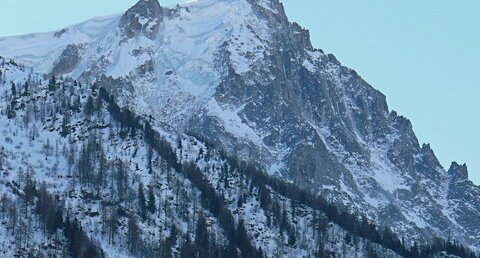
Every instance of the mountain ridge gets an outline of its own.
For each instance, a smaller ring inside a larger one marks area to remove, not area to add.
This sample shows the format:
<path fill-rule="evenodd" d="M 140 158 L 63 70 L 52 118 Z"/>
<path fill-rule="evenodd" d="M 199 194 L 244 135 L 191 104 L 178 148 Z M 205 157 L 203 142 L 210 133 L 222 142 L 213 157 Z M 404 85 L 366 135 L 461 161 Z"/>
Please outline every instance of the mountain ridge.
<path fill-rule="evenodd" d="M 469 181 L 466 168 L 453 164 L 448 173 L 439 163 L 429 145 L 420 145 L 409 120 L 389 110 L 385 96 L 366 82 L 354 71 L 341 65 L 332 54 L 326 54 L 312 47 L 308 32 L 295 23 L 290 23 L 279 1 L 247 1 L 239 0 L 223 1 L 203 0 L 169 8 L 153 7 L 154 18 L 142 21 L 132 12 L 143 13 L 133 8 L 123 15 L 79 24 L 62 33 L 52 33 L 35 36 L 0 39 L 0 53 L 20 60 L 43 73 L 70 76 L 86 83 L 94 83 L 106 89 L 117 98 L 121 106 L 130 107 L 138 114 L 155 119 L 157 128 L 169 132 L 188 132 L 224 148 L 228 152 L 263 167 L 272 174 L 323 195 L 334 201 L 393 229 L 411 240 L 438 235 L 454 237 L 465 243 L 476 245 L 480 236 L 478 227 L 472 223 L 480 214 L 467 204 L 477 204 L 479 188 Z M 49 46 L 44 53 L 32 54 L 32 49 L 15 50 L 28 40 Z M 153 23 L 161 8 L 167 14 L 161 23 Z"/>

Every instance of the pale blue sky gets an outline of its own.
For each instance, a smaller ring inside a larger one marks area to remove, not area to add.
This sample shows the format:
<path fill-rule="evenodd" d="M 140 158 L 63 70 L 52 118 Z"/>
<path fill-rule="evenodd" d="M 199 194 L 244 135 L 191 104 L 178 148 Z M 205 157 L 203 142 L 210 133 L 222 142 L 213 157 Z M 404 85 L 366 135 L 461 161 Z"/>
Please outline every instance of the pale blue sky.
<path fill-rule="evenodd" d="M 420 142 L 430 143 L 442 163 L 447 169 L 453 160 L 468 164 L 471 178 L 478 184 L 480 183 L 480 85 L 478 77 L 480 76 L 480 0 L 410 0 L 396 1 L 374 0 L 283 0 L 290 20 L 295 21 L 310 29 L 314 46 L 335 54 L 343 64 L 354 69 L 375 87 L 386 94 L 390 108 L 395 110 L 411 119 Z M 102 16 L 125 11 L 129 7 L 137 0 L 0 0 L 0 36 L 55 30 L 94 16 Z M 170 5 L 181 1 L 161 1 L 161 4 Z"/>

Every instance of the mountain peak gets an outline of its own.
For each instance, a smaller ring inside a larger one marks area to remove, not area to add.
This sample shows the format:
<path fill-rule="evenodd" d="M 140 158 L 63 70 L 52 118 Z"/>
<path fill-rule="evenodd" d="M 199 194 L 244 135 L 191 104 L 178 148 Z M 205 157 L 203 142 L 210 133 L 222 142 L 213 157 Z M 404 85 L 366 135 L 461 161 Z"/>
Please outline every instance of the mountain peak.
<path fill-rule="evenodd" d="M 162 7 L 158 0 L 140 0 L 121 16 L 90 20 L 58 32 L 0 39 L 0 54 L 13 58 L 43 73 L 58 75 L 103 89 L 106 99 L 112 99 L 158 128 L 171 139 L 193 136 L 208 145 L 217 146 L 228 154 L 264 168 L 265 172 L 305 189 L 311 189 L 344 207 L 350 205 L 352 211 L 366 216 L 382 225 L 391 225 L 392 229 L 409 239 L 425 234 L 422 228 L 431 228 L 431 236 L 444 235 L 466 239 L 470 236 L 479 237 L 480 225 L 468 222 L 480 219 L 477 189 L 468 184 L 467 166 L 453 163 L 447 175 L 428 143 L 420 147 L 410 120 L 388 109 L 385 96 L 367 83 L 354 71 L 342 65 L 334 56 L 313 48 L 308 30 L 289 21 L 280 0 L 197 0 L 173 7 Z M 199 153 L 196 147 L 181 155 L 182 161 Z M 77 106 L 73 99 L 59 94 L 61 102 Z M 451 184 L 448 196 L 436 185 Z M 473 211 L 460 205 L 472 203 Z M 13 105 L 11 101 L 0 101 L 0 105 Z M 476 239 L 464 241 L 480 246 Z M 442 214 L 453 207 L 451 216 Z M 11 89 L 5 88 L 6 96 L 10 96 Z M 85 118 L 79 113 L 75 121 Z M 18 111 L 18 118 L 24 117 L 22 111 Z M 17 111 L 0 106 L 1 110 Z M 411 196 L 421 196 L 411 202 Z M 26 104 L 32 101 L 25 97 Z"/>
<path fill-rule="evenodd" d="M 456 162 L 452 162 L 452 163 L 449 170 L 448 169 L 448 173 L 451 177 L 453 181 L 460 181 L 467 180 L 468 178 L 468 169 L 466 164 L 461 165 Z"/>
<path fill-rule="evenodd" d="M 142 35 L 152 39 L 157 35 L 160 24 L 163 20 L 164 15 L 164 11 L 160 4 L 157 0 L 140 0 L 124 14 L 121 18 L 119 26 L 127 39 Z"/>

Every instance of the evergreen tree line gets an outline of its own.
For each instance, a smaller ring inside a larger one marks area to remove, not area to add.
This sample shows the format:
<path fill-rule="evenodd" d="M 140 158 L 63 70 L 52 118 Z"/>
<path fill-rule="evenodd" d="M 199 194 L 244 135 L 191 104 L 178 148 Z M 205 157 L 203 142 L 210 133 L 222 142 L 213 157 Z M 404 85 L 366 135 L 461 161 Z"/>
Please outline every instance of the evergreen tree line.
<path fill-rule="evenodd" d="M 85 114 L 91 115 L 96 109 L 100 109 L 102 99 L 107 102 L 110 114 L 121 126 L 120 137 L 133 136 L 142 131 L 145 140 L 170 166 L 183 175 L 202 193 L 201 198 L 202 203 L 218 220 L 227 237 L 229 244 L 222 246 L 209 231 L 204 217 L 200 216 L 196 224 L 195 239 L 186 236 L 180 246 L 180 257 L 262 257 L 262 251 L 252 246 L 243 221 L 236 223 L 222 196 L 218 194 L 195 163 L 181 164 L 169 142 L 153 129 L 148 121 L 144 121 L 127 109 L 121 109 L 105 89 L 99 88 L 100 96 L 95 103 L 90 96 L 83 107 Z M 458 243 L 437 238 L 431 244 L 408 247 L 397 235 L 387 228 L 380 228 L 365 217 L 359 218 L 325 199 L 295 185 L 270 176 L 256 168 L 220 152 L 222 157 L 228 164 L 231 170 L 236 170 L 243 176 L 250 178 L 250 182 L 259 189 L 260 203 L 263 209 L 270 210 L 282 228 L 288 232 L 289 238 L 288 242 L 293 246 L 295 242 L 294 230 L 286 220 L 285 209 L 281 209 L 271 197 L 270 189 L 301 205 L 323 212 L 329 220 L 340 226 L 353 235 L 367 239 L 395 252 L 404 257 L 430 257 L 443 251 L 453 255 L 468 258 L 478 257 L 472 251 Z M 58 198 L 49 194 L 43 184 L 38 190 L 34 182 L 27 177 L 23 191 L 19 192 L 27 203 L 35 203 L 34 210 L 42 223 L 44 233 L 51 235 L 61 232 L 68 241 L 68 248 L 72 257 L 103 257 L 103 252 L 97 243 L 88 237 L 77 220 L 66 217 Z M 115 168 L 116 188 L 119 193 L 126 193 L 128 175 L 123 164 L 117 161 L 115 166 L 107 164 L 102 170 L 101 165 L 107 161 L 102 156 L 101 140 L 92 136 L 80 150 L 77 168 L 77 175 L 82 184 L 88 184 L 100 187 L 105 185 L 105 171 Z M 172 226 L 172 232 L 159 251 L 157 247 L 150 247 L 142 242 L 138 222 L 134 216 L 129 216 L 127 228 L 128 248 L 132 254 L 140 253 L 145 257 L 172 257 L 171 250 L 176 244 L 179 237 Z M 80 98 L 72 98 L 68 97 L 59 102 L 51 111 L 54 116 L 57 112 L 63 115 L 61 135 L 65 137 L 69 134 L 68 119 L 69 110 L 76 112 L 81 112 Z M 20 89 L 12 82 L 12 108 L 17 104 L 17 98 L 29 94 L 28 82 Z M 149 207 L 145 197 L 140 201 L 141 215 L 155 207 Z M 49 90 L 54 92 L 60 87 L 53 76 L 49 83 Z M 139 197 L 143 194 L 143 187 L 139 187 Z M 216 148 L 211 144 L 207 144 L 208 148 Z M 17 218 L 12 214 L 12 221 Z"/>
<path fill-rule="evenodd" d="M 72 258 L 101 258 L 105 257 L 103 250 L 101 248 L 99 243 L 88 237 L 86 233 L 83 229 L 80 223 L 75 219 L 71 221 L 68 216 L 63 223 L 63 232 L 65 236 L 68 241 L 68 247 Z"/>
<path fill-rule="evenodd" d="M 77 220 L 68 218 L 70 214 L 66 214 L 64 205 L 56 196 L 49 194 L 44 183 L 38 188 L 36 184 L 32 179 L 29 168 L 25 177 L 19 178 L 23 185 L 21 190 L 15 189 L 21 186 L 13 182 L 14 193 L 22 199 L 26 206 L 20 210 L 27 210 L 29 205 L 33 206 L 32 211 L 37 215 L 44 234 L 50 238 L 57 238 L 61 236 L 67 240 L 65 244 L 68 252 L 68 256 L 76 258 L 101 258 L 105 256 L 98 242 L 90 238 Z M 82 107 L 79 94 L 73 94 L 72 84 L 69 89 L 71 94 L 67 92 L 67 84 L 58 82 L 54 76 L 49 81 L 47 94 L 43 96 L 31 97 L 30 93 L 35 91 L 40 83 L 29 80 L 20 87 L 11 82 L 11 102 L 7 110 L 7 116 L 10 120 L 15 117 L 15 109 L 25 109 L 24 122 L 27 130 L 31 115 L 48 126 L 48 122 L 54 125 L 58 114 L 63 116 L 60 133 L 65 138 L 70 132 L 68 125 L 72 112 L 80 113 Z M 95 164 L 103 162 L 92 159 L 98 155 L 93 155 L 99 149 L 97 145 L 100 141 L 93 137 L 83 146 L 79 156 L 78 166 L 75 172 L 82 183 L 89 184 L 102 185 L 104 178 L 99 175 L 93 174 Z M 18 230 L 19 220 L 13 204 L 11 210 L 15 221 L 13 234 L 16 238 L 29 239 L 26 235 Z M 44 147 L 46 157 L 51 156 L 52 147 L 48 141 Z M 89 101 L 85 105 L 85 113 L 88 113 Z M 74 156 L 73 149 L 70 154 Z M 79 85 L 75 81 L 75 87 Z M 25 97 L 21 103 L 21 97 Z M 32 140 L 36 136 L 32 135 Z"/>
<path fill-rule="evenodd" d="M 67 241 L 68 254 L 73 258 L 101 258 L 106 257 L 98 242 L 90 238 L 83 229 L 80 223 L 75 219 L 71 220 L 68 213 L 66 214 L 63 212 L 64 208 L 63 203 L 56 197 L 50 194 L 47 190 L 45 184 L 41 184 L 41 188 L 37 189 L 35 182 L 29 179 L 25 182 L 23 198 L 27 202 L 35 202 L 34 212 L 38 215 L 40 221 L 44 232 L 47 236 L 52 237 L 60 232 L 61 232 Z"/>
<path fill-rule="evenodd" d="M 143 121 L 143 126 L 141 119 L 137 117 L 129 110 L 120 108 L 113 98 L 102 86 L 99 91 L 101 96 L 108 104 L 108 109 L 113 118 L 118 122 L 134 136 L 136 130 L 142 130 L 145 141 L 154 150 L 177 172 L 183 174 L 196 188 L 200 190 L 202 203 L 218 220 L 220 225 L 224 231 L 229 242 L 227 246 L 223 247 L 205 248 L 207 246 L 192 246 L 191 242 L 187 239 L 182 247 L 182 253 L 186 255 L 196 249 L 197 253 L 201 257 L 244 257 L 248 258 L 263 257 L 262 252 L 254 247 L 252 245 L 242 220 L 236 225 L 234 218 L 230 211 L 225 205 L 223 197 L 218 195 L 198 167 L 192 163 L 182 165 L 178 160 L 175 152 L 170 143 L 154 130 L 148 121 Z M 216 243 L 209 237 L 203 236 L 203 237 L 198 236 L 195 241 L 206 241 L 210 243 Z M 236 248 L 240 249 L 240 253 L 237 252 Z M 210 252 L 207 250 L 215 250 L 215 252 Z"/>
<path fill-rule="evenodd" d="M 107 161 L 102 143 L 102 139 L 89 129 L 90 134 L 78 152 L 73 144 L 68 151 L 64 150 L 69 162 L 69 166 L 73 166 L 73 184 L 77 181 L 83 185 L 99 189 L 113 185 L 114 193 L 118 198 L 117 203 L 129 197 L 128 176 L 126 165 L 118 158 L 113 162 Z M 75 219 L 63 218 L 63 206 L 57 204 L 60 200 L 47 193 L 46 188 L 36 189 L 35 185 L 30 184 L 31 180 L 26 180 L 25 193 L 24 197 L 32 202 L 36 199 L 35 210 L 42 222 L 42 227 L 45 234 L 51 236 L 56 235 L 59 231 L 64 232 L 72 257 L 101 257 L 102 253 L 95 249 L 86 238 L 80 223 Z M 47 94 L 42 98 L 45 105 L 40 104 L 50 116 L 46 121 L 56 122 L 56 113 L 63 116 L 59 134 L 66 138 L 75 129 L 69 124 L 70 116 L 83 111 L 88 117 L 96 111 L 101 111 L 103 98 L 93 98 L 96 88 L 92 85 L 92 93 L 83 105 L 80 101 L 80 94 L 69 94 L 65 90 L 68 84 L 60 82 L 53 76 L 49 81 Z M 101 220 L 108 231 L 110 244 L 116 244 L 115 239 L 119 229 L 119 219 L 127 216 L 127 243 L 128 249 L 133 255 L 141 257 L 172 257 L 172 248 L 178 244 L 179 237 L 174 226 L 170 229 L 171 233 L 167 239 L 157 244 L 152 244 L 143 242 L 137 218 L 132 214 L 126 214 L 118 207 L 112 207 Z M 155 150 L 159 151 L 173 168 L 182 169 L 176 160 L 176 154 L 165 139 L 161 138 L 147 123 L 144 127 L 139 125 L 140 120 L 134 116 L 126 109 L 122 109 L 109 97 L 107 101 L 107 108 L 109 112 L 119 123 L 121 127 L 119 133 L 120 137 L 134 136 L 139 128 L 158 144 Z M 207 232 L 207 235 L 195 236 L 195 241 L 190 241 L 188 236 L 181 246 L 182 257 L 191 257 L 187 255 L 192 250 L 200 257 L 229 257 L 236 252 L 236 247 L 219 245 L 212 233 L 202 226 L 202 219 L 198 220 L 196 228 L 203 229 L 198 232 Z M 139 204 L 140 209 L 139 216 L 145 221 L 147 212 L 153 213 L 156 208 L 154 195 L 150 188 L 148 192 L 148 202 L 141 184 L 138 191 Z M 48 142 L 44 147 L 46 156 L 52 156 L 52 146 Z M 196 243 L 201 240 L 205 241 L 210 244 L 198 249 Z M 56 103 L 47 103 L 48 98 L 54 98 L 60 100 Z M 87 190 L 83 193 L 94 198 Z M 38 102 L 38 99 L 32 99 L 31 104 Z M 39 110 L 34 106 L 33 111 Z M 82 87 L 75 82 L 75 86 Z M 74 158 L 78 153 L 78 159 Z"/>
<path fill-rule="evenodd" d="M 240 162 L 235 158 L 226 155 L 224 151 L 219 152 L 223 158 L 228 163 L 232 170 L 236 170 L 240 173 L 251 178 L 251 183 L 263 191 L 263 196 L 259 199 L 264 202 L 270 198 L 265 196 L 268 191 L 265 186 L 269 187 L 274 191 L 298 203 L 319 211 L 325 213 L 329 221 L 333 222 L 352 234 L 369 240 L 404 257 L 415 258 L 431 257 L 436 254 L 443 252 L 465 258 L 474 258 L 478 257 L 475 252 L 457 242 L 438 238 L 435 238 L 431 244 L 420 245 L 416 243 L 410 248 L 394 233 L 390 229 L 385 227 L 381 228 L 363 216 L 359 219 L 357 216 L 317 195 L 313 194 L 308 190 L 300 188 L 294 184 L 268 175 L 259 169 L 244 162 Z"/>
<path fill-rule="evenodd" d="M 251 178 L 251 182 L 258 188 L 268 185 L 274 191 L 300 204 L 325 213 L 328 219 L 352 234 L 369 240 L 404 257 L 414 258 L 429 257 L 439 253 L 444 252 L 466 258 L 473 258 L 480 257 L 468 248 L 458 243 L 449 240 L 435 239 L 432 244 L 408 246 L 395 234 L 390 229 L 379 227 L 364 216 L 360 219 L 356 216 L 321 197 L 314 194 L 293 184 L 268 175 L 255 167 L 244 162 L 240 162 L 235 158 L 226 155 L 224 151 L 220 151 L 222 158 L 226 160 L 231 168 Z M 170 143 L 154 130 L 148 121 L 144 121 L 143 127 L 140 119 L 129 110 L 120 108 L 104 88 L 100 88 L 100 94 L 109 104 L 109 110 L 115 119 L 132 132 L 136 129 L 143 129 L 146 143 L 152 146 L 176 171 L 185 175 L 202 193 L 203 204 L 217 217 L 231 243 L 235 243 L 241 251 L 242 257 L 257 257 L 262 255 L 261 251 L 254 249 L 241 223 L 236 227 L 233 217 L 224 204 L 224 199 L 216 194 L 215 190 L 204 176 L 199 168 L 193 163 L 181 164 L 177 159 L 175 152 Z M 210 146 L 214 144 L 206 143 Z"/>
<path fill-rule="evenodd" d="M 133 137 L 139 130 L 143 130 L 145 140 L 153 145 L 155 150 L 173 167 L 192 181 L 202 193 L 201 199 L 203 206 L 208 208 L 219 220 L 220 224 L 225 231 L 230 244 L 224 246 L 218 245 L 215 238 L 206 227 L 205 218 L 201 217 L 196 224 L 196 232 L 194 242 L 187 236 L 180 249 L 182 257 L 192 257 L 187 254 L 192 253 L 199 257 L 234 257 L 238 255 L 245 257 L 252 257 L 261 256 L 261 252 L 252 247 L 243 220 L 236 224 L 230 212 L 223 204 L 224 198 L 215 193 L 215 189 L 210 186 L 208 181 L 194 163 L 181 165 L 169 143 L 154 130 L 148 122 L 141 125 L 142 121 L 126 109 L 122 109 L 113 101 L 113 97 L 97 98 L 95 103 L 90 95 L 83 106 L 84 113 L 89 116 L 102 107 L 102 99 L 107 100 L 109 113 L 121 124 L 120 135 L 124 137 L 128 134 Z M 71 162 L 76 165 L 74 172 L 74 182 L 77 178 L 84 185 L 93 186 L 97 188 L 105 187 L 106 171 L 111 174 L 109 183 L 115 186 L 116 191 L 119 195 L 120 200 L 126 196 L 128 174 L 121 160 L 117 160 L 113 163 L 106 162 L 101 141 L 93 131 L 80 149 L 77 162 Z M 44 233 L 51 235 L 64 227 L 69 226 L 65 234 L 75 240 L 69 240 L 70 249 L 80 253 L 79 257 L 83 257 L 82 251 L 85 247 L 75 245 L 75 241 L 86 239 L 86 235 L 82 235 L 80 223 L 76 220 L 67 219 L 63 222 L 63 213 L 61 207 L 53 204 L 58 202 L 58 198 L 49 195 L 43 187 L 37 191 L 35 184 L 28 179 L 24 190 L 26 202 L 33 202 L 37 197 L 37 202 L 35 210 L 42 222 Z M 147 257 L 170 257 L 172 248 L 176 245 L 178 236 L 174 232 L 158 246 L 150 246 L 142 241 L 137 219 L 133 216 L 128 216 L 128 223 L 127 242 L 129 250 L 132 254 Z M 63 115 L 62 124 L 60 134 L 66 138 L 72 130 L 68 124 L 70 112 L 79 112 L 83 109 L 79 96 L 70 95 L 74 97 L 60 98 L 59 104 L 41 105 L 52 111 L 51 121 L 55 121 L 55 113 Z M 280 222 L 280 227 L 289 233 L 289 243 L 293 246 L 295 239 L 294 229 L 286 221 L 285 208 L 282 212 L 277 203 L 273 213 Z M 115 244 L 115 235 L 118 229 L 118 216 L 124 216 L 114 211 L 105 221 L 111 234 L 110 243 Z M 138 191 L 141 219 L 146 220 L 146 210 L 155 209 L 147 206 L 156 203 L 152 201 L 146 202 L 142 185 Z M 59 84 L 53 76 L 49 83 L 50 94 L 56 94 L 66 84 Z M 209 160 L 211 146 L 207 145 L 207 151 L 204 158 Z M 75 149 L 71 149 L 69 160 L 74 160 Z M 92 256 L 95 252 L 92 248 L 87 254 Z M 50 144 L 45 148 L 50 149 Z M 172 226 L 171 231 L 176 231 Z"/>

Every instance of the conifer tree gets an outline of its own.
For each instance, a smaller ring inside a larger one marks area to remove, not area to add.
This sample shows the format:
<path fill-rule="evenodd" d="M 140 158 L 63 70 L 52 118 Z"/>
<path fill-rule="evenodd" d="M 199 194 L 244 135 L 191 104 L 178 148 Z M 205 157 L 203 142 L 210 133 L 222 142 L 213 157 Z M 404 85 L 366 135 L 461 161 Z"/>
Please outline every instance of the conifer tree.
<path fill-rule="evenodd" d="M 138 195 L 138 199 L 139 205 L 140 211 L 139 209 L 140 215 L 145 221 L 147 214 L 147 207 L 146 200 L 143 188 L 143 184 L 141 183 L 139 184 Z"/>
<path fill-rule="evenodd" d="M 14 96 L 15 97 L 17 93 L 16 86 L 14 82 L 12 82 L 11 85 L 11 90 L 12 96 Z"/>
<path fill-rule="evenodd" d="M 95 108 L 93 98 L 90 96 L 89 95 L 87 102 L 85 104 L 84 111 L 86 115 L 91 116 L 93 113 Z"/>
<path fill-rule="evenodd" d="M 134 216 L 130 216 L 128 220 L 127 236 L 128 242 L 128 246 L 131 253 L 134 254 L 139 250 L 141 242 L 141 240 L 140 236 L 141 232 Z"/>
<path fill-rule="evenodd" d="M 49 91 L 55 91 L 56 87 L 56 79 L 54 75 L 52 75 L 51 79 L 49 81 L 48 87 Z"/>
<path fill-rule="evenodd" d="M 155 213 L 156 209 L 156 201 L 153 189 L 153 187 L 149 187 L 148 192 L 148 209 L 151 214 Z"/>

